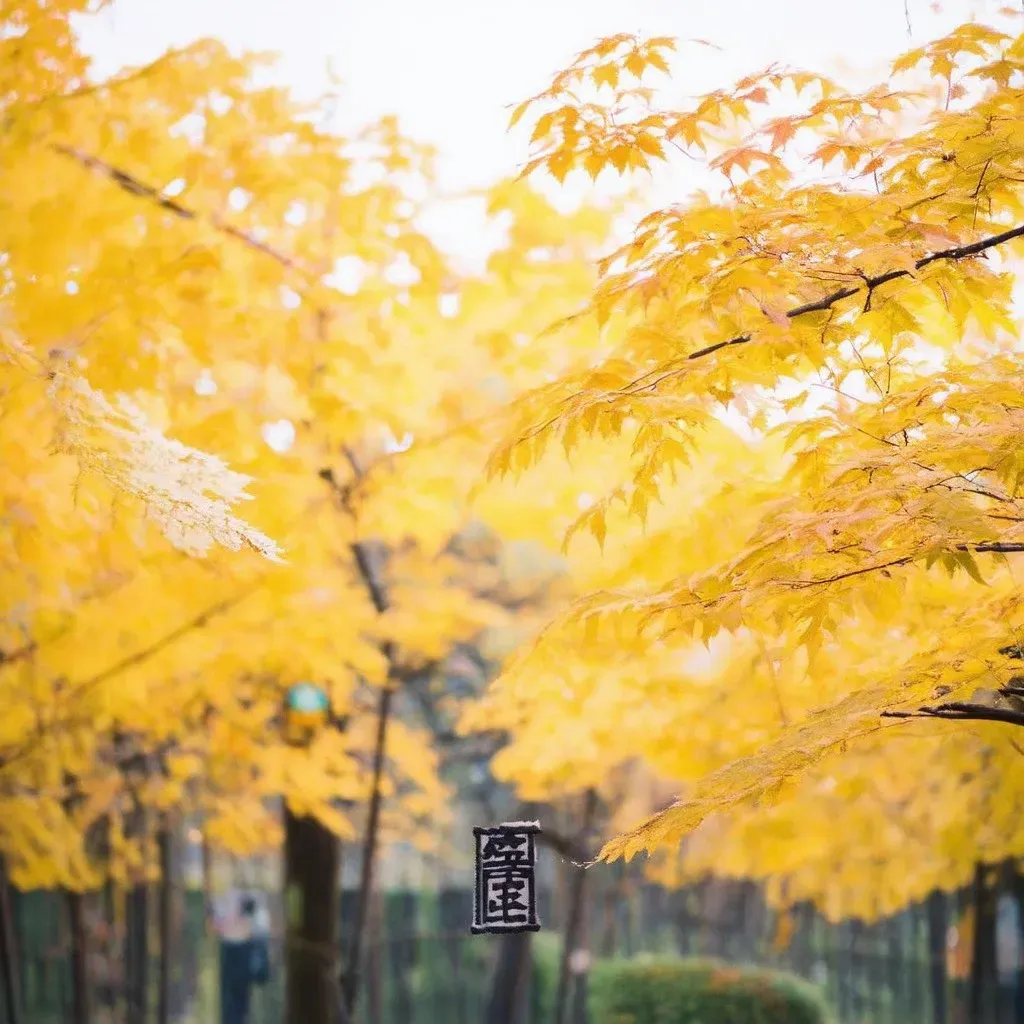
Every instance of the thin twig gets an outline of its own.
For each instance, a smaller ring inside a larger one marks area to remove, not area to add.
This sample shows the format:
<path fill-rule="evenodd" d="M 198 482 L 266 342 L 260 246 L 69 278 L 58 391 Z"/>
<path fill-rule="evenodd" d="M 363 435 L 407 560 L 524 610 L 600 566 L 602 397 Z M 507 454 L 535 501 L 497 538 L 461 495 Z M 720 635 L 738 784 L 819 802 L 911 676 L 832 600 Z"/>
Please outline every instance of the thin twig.
<path fill-rule="evenodd" d="M 951 702 L 932 707 L 924 706 L 914 711 L 883 711 L 881 717 L 906 719 L 919 718 L 934 718 L 957 721 L 990 721 L 1024 727 L 1024 711 L 965 702 Z"/>
<path fill-rule="evenodd" d="M 661 383 L 681 372 L 689 362 L 699 360 L 727 348 L 749 344 L 754 338 L 754 333 L 746 333 L 705 347 L 678 357 L 634 379 L 622 388 L 608 395 L 630 396 L 656 390 Z M 865 277 L 862 284 L 841 288 L 819 299 L 785 311 L 783 315 L 791 320 L 810 313 L 829 311 L 837 303 L 865 291 L 869 292 L 883 285 L 913 275 L 910 269 L 900 269 L 887 272 L 874 277 Z M 935 262 L 946 260 L 954 261 L 981 254 L 992 248 L 1024 236 L 1024 223 L 1004 232 L 967 245 L 953 247 L 930 254 L 916 261 L 913 270 L 920 270 Z M 579 394 L 573 393 L 559 402 L 559 412 L 531 428 L 519 439 L 519 443 L 528 441 L 557 423 L 562 414 L 561 409 L 575 403 Z"/>
<path fill-rule="evenodd" d="M 251 234 L 231 225 L 215 214 L 202 214 L 185 206 L 174 199 L 165 195 L 157 188 L 142 181 L 134 175 L 76 147 L 55 143 L 51 147 L 54 151 L 71 159 L 105 177 L 129 194 L 149 200 L 180 219 L 194 221 L 206 221 L 218 231 L 271 258 L 283 266 L 309 277 L 308 272 L 290 256 L 256 238 Z"/>
<path fill-rule="evenodd" d="M 843 299 L 852 297 L 865 290 L 874 290 L 880 286 L 912 275 L 909 269 L 887 271 L 883 274 L 865 278 L 865 284 L 839 289 L 820 299 L 788 310 L 784 315 L 790 320 L 810 313 L 826 311 Z M 953 247 L 933 253 L 916 261 L 914 265 L 915 270 L 923 269 L 935 262 L 946 260 L 958 260 L 981 254 L 989 249 L 1024 236 L 1024 223 L 999 234 L 968 245 Z M 749 343 L 753 338 L 753 334 L 744 334 L 687 354 L 686 360 L 694 360 L 702 358 L 724 348 Z"/>

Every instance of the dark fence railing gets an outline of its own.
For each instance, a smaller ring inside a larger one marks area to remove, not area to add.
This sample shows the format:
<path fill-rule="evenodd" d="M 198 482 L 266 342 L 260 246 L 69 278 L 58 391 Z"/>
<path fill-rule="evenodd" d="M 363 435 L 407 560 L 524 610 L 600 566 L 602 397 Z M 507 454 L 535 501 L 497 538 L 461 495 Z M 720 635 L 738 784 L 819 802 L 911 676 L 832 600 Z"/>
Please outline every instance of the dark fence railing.
<path fill-rule="evenodd" d="M 921 905 L 873 926 L 828 923 L 810 907 L 798 907 L 785 922 L 769 910 L 753 885 L 716 883 L 673 891 L 646 884 L 613 901 L 594 891 L 588 901 L 588 946 L 594 956 L 678 955 L 705 956 L 790 970 L 821 986 L 842 1024 L 937 1024 L 943 1002 L 949 1024 L 969 1024 L 965 978 L 947 977 L 945 919 L 955 920 L 955 897 L 943 918 L 938 942 L 936 921 Z M 468 934 L 473 894 L 462 888 L 437 892 L 405 891 L 377 893 L 369 912 L 358 1024 L 484 1024 L 499 939 Z M 142 914 L 141 923 L 118 919 L 113 935 L 99 895 L 94 900 L 88 957 L 90 1019 L 98 1024 L 151 1024 L 156 1018 L 161 938 L 155 913 Z M 72 946 L 65 897 L 57 892 L 14 893 L 12 908 L 24 1024 L 56 1024 L 72 1020 Z M 173 952 L 168 999 L 171 1020 L 185 1024 L 216 1024 L 218 1018 L 217 940 L 207 934 L 202 894 L 178 889 L 169 946 Z M 280 899 L 268 893 L 274 927 L 272 981 L 253 992 L 251 1024 L 282 1024 L 284 1003 L 283 946 Z M 544 889 L 538 895 L 544 931 L 535 939 L 535 957 L 558 963 L 558 932 L 566 913 L 557 893 Z M 999 986 L 999 1021 L 1013 1022 L 1013 989 L 1009 983 Z M 354 919 L 356 893 L 345 892 L 341 905 L 342 945 L 349 939 L 346 925 Z M 535 992 L 523 1024 L 546 1024 L 547 1016 Z M 139 978 L 145 981 L 145 1015 L 130 1005 L 140 1001 Z"/>

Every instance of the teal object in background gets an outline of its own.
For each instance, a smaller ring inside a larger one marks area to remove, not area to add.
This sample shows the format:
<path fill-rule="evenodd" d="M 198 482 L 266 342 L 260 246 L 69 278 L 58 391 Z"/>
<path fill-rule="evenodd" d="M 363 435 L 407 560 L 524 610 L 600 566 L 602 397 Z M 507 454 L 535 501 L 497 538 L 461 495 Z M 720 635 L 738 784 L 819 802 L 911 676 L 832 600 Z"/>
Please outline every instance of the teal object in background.
<path fill-rule="evenodd" d="M 321 714 L 326 713 L 328 706 L 328 697 L 324 690 L 314 684 L 307 682 L 303 682 L 292 687 L 288 694 L 288 705 L 290 710 L 304 714 Z"/>
<path fill-rule="evenodd" d="M 304 744 L 310 742 L 317 730 L 326 723 L 329 713 L 329 700 L 325 691 L 311 682 L 304 682 L 291 687 L 287 696 L 286 721 L 286 737 L 290 743 Z"/>

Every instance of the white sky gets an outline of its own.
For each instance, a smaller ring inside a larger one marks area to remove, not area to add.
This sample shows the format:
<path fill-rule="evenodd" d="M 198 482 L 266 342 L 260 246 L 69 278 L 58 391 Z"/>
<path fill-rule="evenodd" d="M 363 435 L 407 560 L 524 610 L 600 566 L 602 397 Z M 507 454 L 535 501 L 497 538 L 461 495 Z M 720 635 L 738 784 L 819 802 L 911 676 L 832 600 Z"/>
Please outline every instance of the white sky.
<path fill-rule="evenodd" d="M 116 0 L 113 6 L 83 25 L 82 37 L 100 75 L 153 59 L 170 46 L 183 45 L 203 36 L 216 36 L 234 50 L 272 50 L 282 55 L 276 77 L 307 97 L 327 90 L 327 60 L 345 83 L 342 125 L 354 125 L 388 112 L 398 114 L 406 132 L 438 146 L 442 186 L 449 191 L 479 186 L 514 172 L 525 159 L 527 138 L 520 132 L 505 134 L 509 106 L 545 87 L 551 75 L 599 37 L 622 31 L 707 39 L 723 49 L 683 45 L 677 58 L 670 91 L 681 98 L 730 84 L 735 78 L 777 62 L 825 72 L 846 80 L 852 67 L 878 80 L 893 56 L 936 36 L 975 14 L 997 10 L 1001 0 L 943 0 L 939 12 L 929 0 L 888 0 L 630 0 L 208 0 Z M 465 209 L 448 208 L 435 231 L 444 246 L 471 256 L 487 245 L 482 220 Z M 676 178 L 674 192 L 686 191 L 686 181 Z"/>

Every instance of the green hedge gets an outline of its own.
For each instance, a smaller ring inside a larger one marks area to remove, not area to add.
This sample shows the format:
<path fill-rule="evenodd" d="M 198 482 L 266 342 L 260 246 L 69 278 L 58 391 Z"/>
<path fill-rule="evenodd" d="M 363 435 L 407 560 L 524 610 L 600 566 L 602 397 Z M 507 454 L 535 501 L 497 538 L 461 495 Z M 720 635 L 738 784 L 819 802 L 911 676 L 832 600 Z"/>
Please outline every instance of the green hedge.
<path fill-rule="evenodd" d="M 830 1024 L 831 1017 L 816 990 L 791 975 L 751 968 L 739 968 L 708 960 L 677 959 L 659 960 L 610 960 L 598 962 L 592 971 L 590 998 L 591 1024 Z"/>

